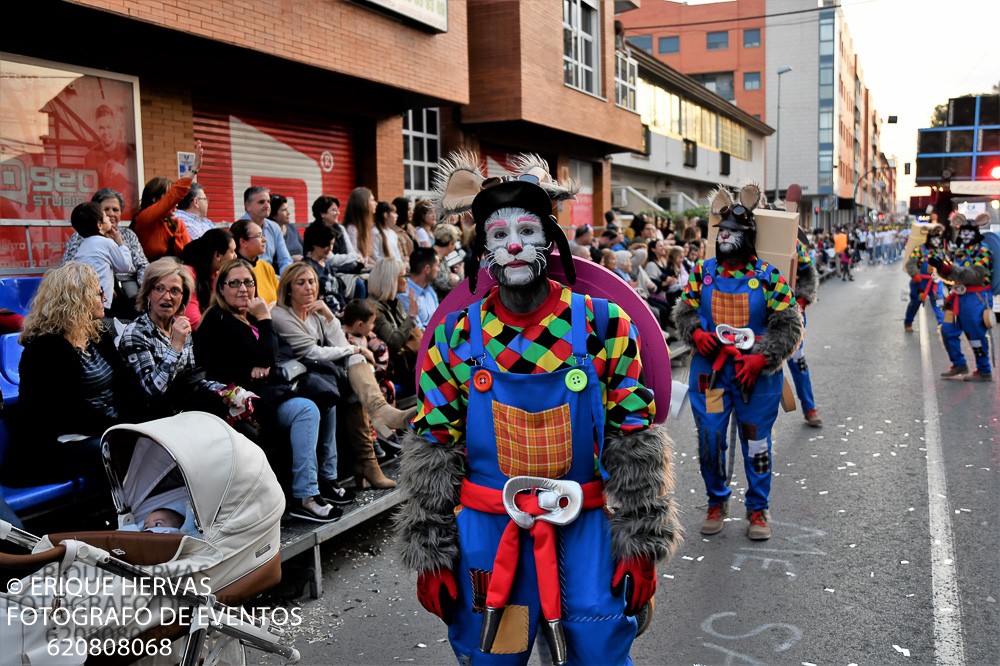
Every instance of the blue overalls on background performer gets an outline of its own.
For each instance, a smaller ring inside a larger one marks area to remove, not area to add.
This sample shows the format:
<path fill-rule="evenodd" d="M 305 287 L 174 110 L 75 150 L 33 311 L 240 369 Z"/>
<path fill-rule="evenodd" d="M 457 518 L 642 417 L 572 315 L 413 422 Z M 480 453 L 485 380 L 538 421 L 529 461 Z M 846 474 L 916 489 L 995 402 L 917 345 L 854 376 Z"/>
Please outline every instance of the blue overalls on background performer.
<path fill-rule="evenodd" d="M 723 529 L 730 494 L 726 466 L 729 416 L 735 415 L 748 485 L 745 499 L 749 539 L 763 540 L 771 537 L 769 513 L 772 442 L 771 432 L 780 404 L 783 380 L 781 367 L 800 344 L 803 324 L 791 290 L 780 271 L 756 257 L 756 220 L 752 209 L 765 203 L 757 185 L 742 187 L 738 204 L 722 186 L 713 195 L 709 208 L 719 230 L 716 242 L 716 257 L 697 263 L 674 314 L 680 337 L 696 347 L 691 362 L 689 395 L 698 433 L 700 467 L 708 498 L 708 511 L 700 529 L 702 534 L 715 534 Z M 724 343 L 716 327 L 721 325 L 735 328 L 751 347 L 742 351 Z"/>
<path fill-rule="evenodd" d="M 456 155 L 442 166 L 440 208 L 451 213 L 471 209 L 477 232 L 472 254 L 485 258 L 498 286 L 469 308 L 451 313 L 437 329 L 424 361 L 418 389 L 419 412 L 404 447 L 401 484 L 409 497 L 400 514 L 398 536 L 404 565 L 417 572 L 418 601 L 449 624 L 449 637 L 459 663 L 526 664 L 538 631 L 543 632 L 554 663 L 591 664 L 596 654 L 606 663 L 627 664 L 637 625 L 634 615 L 650 601 L 656 588 L 655 562 L 673 550 L 680 538 L 670 494 L 669 440 L 661 426 L 652 427 L 652 393 L 642 384 L 636 328 L 616 304 L 581 296 L 545 277 L 551 244 L 557 245 L 569 284 L 576 279 L 568 246 L 552 215 L 553 200 L 572 196 L 572 191 L 550 179 L 545 162 L 536 156 L 521 156 L 514 164 L 518 179 L 483 179 L 475 155 Z"/>
<path fill-rule="evenodd" d="M 815 263 L 809 255 L 801 238 L 805 234 L 800 230 L 800 240 L 796 242 L 797 264 L 797 272 L 795 288 L 795 300 L 802 314 L 803 340 L 787 363 L 806 422 L 810 427 L 821 427 L 823 422 L 817 409 L 813 391 L 811 375 L 805 355 L 804 346 L 804 338 L 806 326 L 806 308 L 815 301 L 818 293 L 819 278 Z"/>
<path fill-rule="evenodd" d="M 904 318 L 904 331 L 913 332 L 912 325 L 919 307 L 923 304 L 929 304 L 934 313 L 938 326 L 943 324 L 944 314 L 937 301 L 944 295 L 942 285 L 933 275 L 929 261 L 932 257 L 944 261 L 946 257 L 945 250 L 944 227 L 936 223 L 929 226 L 925 243 L 914 248 L 904 266 L 904 270 L 911 276 L 910 295 Z"/>
<path fill-rule="evenodd" d="M 952 366 L 940 376 L 951 379 L 965 374 L 965 381 L 992 382 L 992 376 L 989 329 L 992 325 L 992 295 L 991 282 L 994 277 L 994 258 L 985 241 L 980 229 L 990 223 L 989 213 L 983 213 L 971 221 L 961 214 L 955 214 L 950 221 L 957 230 L 958 244 L 951 263 L 935 257 L 927 259 L 944 278 L 954 283 L 945 302 L 944 322 L 941 328 L 943 340 Z M 961 347 L 962 333 L 968 340 L 974 355 L 976 370 L 970 374 L 966 358 Z"/>

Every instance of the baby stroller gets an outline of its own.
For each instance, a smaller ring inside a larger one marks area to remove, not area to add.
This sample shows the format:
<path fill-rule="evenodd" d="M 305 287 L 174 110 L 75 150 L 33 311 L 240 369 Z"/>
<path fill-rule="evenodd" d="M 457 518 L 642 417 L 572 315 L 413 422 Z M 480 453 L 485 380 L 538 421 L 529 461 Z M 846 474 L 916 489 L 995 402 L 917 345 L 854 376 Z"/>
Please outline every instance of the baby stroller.
<path fill-rule="evenodd" d="M 114 426 L 102 436 L 102 451 L 121 530 L 70 533 L 37 537 L 0 520 L 0 538 L 31 550 L 31 555 L 0 555 L 0 571 L 8 582 L 0 597 L 0 665 L 31 663 L 64 664 L 98 663 L 215 664 L 245 663 L 244 645 L 278 655 L 291 662 L 298 661 L 298 650 L 280 645 L 281 627 L 295 622 L 283 609 L 246 609 L 224 605 L 244 603 L 280 580 L 280 518 L 284 510 L 284 494 L 262 451 L 216 416 L 197 411 L 141 424 Z M 184 525 L 168 534 L 137 530 L 151 512 L 167 507 L 184 512 Z"/>

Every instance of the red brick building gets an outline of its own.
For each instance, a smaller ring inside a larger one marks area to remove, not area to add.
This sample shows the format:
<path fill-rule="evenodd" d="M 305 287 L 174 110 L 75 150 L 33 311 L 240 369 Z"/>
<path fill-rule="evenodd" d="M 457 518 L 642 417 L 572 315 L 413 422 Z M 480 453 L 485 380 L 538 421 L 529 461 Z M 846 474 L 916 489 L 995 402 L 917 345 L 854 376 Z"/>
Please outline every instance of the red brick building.
<path fill-rule="evenodd" d="M 766 39 L 765 26 L 766 0 L 741 0 L 691 6 L 675 2 L 647 2 L 636 10 L 622 14 L 619 18 L 625 27 L 626 37 L 633 43 L 671 67 L 693 78 L 759 120 L 767 122 L 765 103 Z"/>
<path fill-rule="evenodd" d="M 619 105 L 614 25 L 615 5 L 638 6 L 607 0 L 568 0 L 564 3 L 503 0 L 239 0 L 193 4 L 167 0 L 38 0 L 18 7 L 18 29 L 5 31 L 0 123 L 4 177 L 0 197 L 0 273 L 37 273 L 60 261 L 70 209 L 108 181 L 86 165 L 103 140 L 122 156 L 120 182 L 130 206 L 136 202 L 143 184 L 154 175 L 176 178 L 197 137 L 206 145 L 205 163 L 199 177 L 211 199 L 209 218 L 228 222 L 242 214 L 242 190 L 251 185 L 265 185 L 288 196 L 296 223 L 309 222 L 311 201 L 322 193 L 344 198 L 354 186 L 368 185 L 379 199 L 427 194 L 438 158 L 454 148 L 477 148 L 490 158 L 486 168 L 502 167 L 507 154 L 528 149 L 544 155 L 558 174 L 575 176 L 585 185 L 580 201 L 562 212 L 563 223 L 597 220 L 610 205 L 609 153 L 639 148 L 643 129 L 633 106 Z"/>

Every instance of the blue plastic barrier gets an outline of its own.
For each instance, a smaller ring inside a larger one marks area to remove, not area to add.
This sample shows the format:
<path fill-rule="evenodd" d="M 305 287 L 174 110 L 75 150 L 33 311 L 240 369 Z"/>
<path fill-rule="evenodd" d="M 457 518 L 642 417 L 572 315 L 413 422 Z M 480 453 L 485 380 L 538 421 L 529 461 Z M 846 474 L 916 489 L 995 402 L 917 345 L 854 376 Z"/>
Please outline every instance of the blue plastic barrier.
<path fill-rule="evenodd" d="M 41 281 L 42 277 L 9 277 L 0 279 L 0 308 L 5 308 L 22 315 L 27 314 L 31 300 L 35 294 Z"/>
<path fill-rule="evenodd" d="M 19 333 L 11 333 L 0 336 L 0 375 L 15 387 L 19 385 L 19 365 L 23 348 L 18 341 Z M 8 395 L 4 386 L 4 396 Z"/>

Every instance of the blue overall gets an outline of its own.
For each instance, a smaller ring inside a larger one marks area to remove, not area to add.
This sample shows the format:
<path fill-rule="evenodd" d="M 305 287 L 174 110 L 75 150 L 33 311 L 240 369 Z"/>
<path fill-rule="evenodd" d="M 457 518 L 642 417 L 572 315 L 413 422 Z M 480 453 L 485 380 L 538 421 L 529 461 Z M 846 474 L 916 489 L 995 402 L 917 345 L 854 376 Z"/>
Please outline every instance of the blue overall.
<path fill-rule="evenodd" d="M 912 324 L 919 308 L 923 302 L 921 298 L 927 287 L 927 282 L 931 278 L 921 278 L 916 281 L 910 281 L 910 297 L 904 318 L 904 324 L 908 326 Z M 943 324 L 944 314 L 937 301 L 943 294 L 943 289 L 939 282 L 933 284 L 926 298 L 933 311 L 939 326 Z M 930 275 L 930 267 L 927 260 L 929 255 L 924 254 L 919 267 L 919 274 Z M 942 258 L 944 254 L 938 253 Z"/>
<path fill-rule="evenodd" d="M 538 374 L 503 373 L 485 349 L 481 325 L 482 301 L 469 308 L 471 354 L 479 367 L 473 368 L 469 389 L 466 440 L 468 481 L 500 491 L 509 477 L 530 474 L 524 469 L 511 469 L 510 451 L 535 468 L 555 463 L 564 473 L 552 477 L 586 483 L 601 480 L 603 472 L 598 463 L 604 436 L 604 409 L 601 383 L 586 349 L 586 307 L 583 295 L 573 294 L 571 338 L 575 367 Z M 624 598 L 610 593 L 615 564 L 612 557 L 610 527 L 604 510 L 584 510 L 572 524 L 557 528 L 558 559 L 563 621 L 570 664 L 594 663 L 596 654 L 606 664 L 631 664 L 629 649 L 638 629 L 635 619 L 624 615 Z M 460 559 L 455 573 L 458 586 L 457 609 L 448 635 L 460 663 L 486 664 L 524 664 L 528 661 L 541 616 L 532 537 L 521 529 L 518 568 L 504 616 L 527 610 L 524 651 L 507 654 L 486 654 L 478 649 L 483 615 L 472 610 L 472 570 L 492 571 L 501 536 L 511 519 L 507 514 L 492 514 L 462 507 L 456 518 L 460 541 Z M 546 441 L 547 453 L 519 441 L 503 441 L 496 428 L 506 426 L 498 417 L 516 420 L 527 411 L 527 418 L 547 410 L 564 410 L 568 404 L 568 419 L 561 422 L 567 436 L 560 441 Z M 493 379 L 485 389 L 475 378 L 484 371 Z M 579 369 L 586 375 L 586 386 L 580 390 Z"/>
<path fill-rule="evenodd" d="M 984 312 L 992 307 L 992 292 L 988 287 L 982 291 L 965 293 L 960 295 L 953 293 L 949 298 L 958 298 L 958 317 L 953 321 L 944 321 L 941 329 L 942 337 L 952 365 L 958 367 L 967 365 L 966 359 L 961 347 L 961 334 L 965 334 L 973 351 L 977 371 L 981 374 L 991 374 L 990 346 L 990 335 L 984 320 Z M 973 265 L 980 247 L 974 246 L 956 253 L 955 260 L 956 265 L 966 267 Z M 949 310 L 949 300 L 946 304 L 946 310 Z"/>
<path fill-rule="evenodd" d="M 775 374 L 760 373 L 747 403 L 744 403 L 732 360 L 727 360 L 717 379 L 713 394 L 709 395 L 708 383 L 714 359 L 707 358 L 695 351 L 692 360 L 689 383 L 689 395 L 699 436 L 699 462 L 710 506 L 725 503 L 731 494 L 726 473 L 727 428 L 731 414 L 735 411 L 748 486 L 745 502 L 748 511 L 768 509 L 771 480 L 772 427 L 777 417 L 783 384 L 783 375 L 780 367 Z M 765 287 L 770 281 L 771 266 L 765 271 L 758 259 L 755 272 L 738 279 L 716 276 L 716 258 L 705 260 L 699 312 L 703 329 L 714 334 L 717 323 L 752 329 L 757 337 L 766 334 L 767 309 Z M 732 319 L 717 322 L 713 316 L 713 302 L 718 298 L 720 311 L 749 313 L 748 321 Z M 723 303 L 743 303 L 741 308 L 723 307 Z"/>
<path fill-rule="evenodd" d="M 809 370 L 804 353 L 804 337 L 806 322 L 806 316 L 804 310 L 802 314 L 803 322 L 803 340 L 800 344 L 798 349 L 788 362 L 788 367 L 794 383 L 797 395 L 802 406 L 803 412 L 807 413 L 816 407 Z"/>

